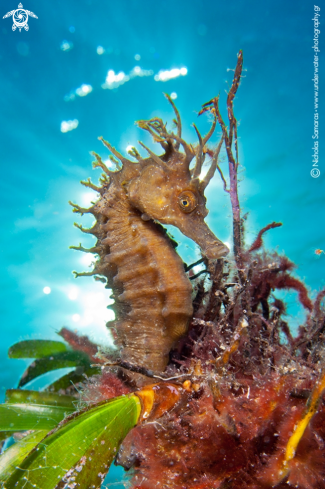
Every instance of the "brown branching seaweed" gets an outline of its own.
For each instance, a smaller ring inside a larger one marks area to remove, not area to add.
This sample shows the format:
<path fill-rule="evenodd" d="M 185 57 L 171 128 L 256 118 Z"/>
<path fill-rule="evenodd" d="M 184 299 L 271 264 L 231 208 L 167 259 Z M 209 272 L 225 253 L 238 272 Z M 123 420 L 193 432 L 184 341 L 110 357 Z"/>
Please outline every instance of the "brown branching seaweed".
<path fill-rule="evenodd" d="M 249 249 L 248 252 L 256 251 L 256 250 L 261 248 L 263 243 L 262 238 L 263 234 L 270 229 L 274 229 L 274 228 L 282 226 L 282 223 L 278 223 L 274 222 L 266 226 L 259 232 L 257 237 Z"/>
<path fill-rule="evenodd" d="M 203 105 L 203 110 L 212 105 L 218 121 L 221 127 L 225 143 L 229 166 L 229 173 L 230 183 L 229 190 L 227 190 L 223 174 L 219 166 L 218 169 L 224 184 L 224 189 L 229 192 L 232 207 L 233 217 L 233 230 L 234 252 L 236 259 L 239 260 L 241 249 L 241 230 L 240 207 L 238 195 L 238 183 L 237 174 L 239 162 L 238 157 L 237 130 L 237 122 L 233 112 L 233 100 L 238 89 L 241 77 L 243 62 L 243 55 L 240 50 L 238 57 L 238 60 L 232 85 L 227 98 L 228 117 L 230 126 L 228 130 L 224 122 L 219 109 L 219 96 Z M 235 156 L 233 153 L 232 143 L 234 142 Z"/>
<path fill-rule="evenodd" d="M 88 355 L 92 361 L 96 361 L 97 359 L 96 357 L 98 348 L 97 345 L 90 341 L 87 336 L 80 336 L 70 330 L 66 328 L 62 328 L 59 332 L 59 335 L 75 350 L 82 351 Z"/>

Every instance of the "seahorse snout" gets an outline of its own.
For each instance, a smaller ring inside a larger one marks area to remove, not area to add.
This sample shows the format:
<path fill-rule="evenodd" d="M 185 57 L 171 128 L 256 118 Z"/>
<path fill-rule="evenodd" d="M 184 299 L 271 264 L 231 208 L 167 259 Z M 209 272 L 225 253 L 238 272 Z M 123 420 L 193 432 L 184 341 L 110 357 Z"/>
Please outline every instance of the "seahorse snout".
<path fill-rule="evenodd" d="M 228 247 L 220 240 L 215 236 L 204 221 L 203 221 L 192 223 L 193 222 L 184 223 L 180 227 L 181 232 L 188 237 L 197 243 L 200 248 L 203 255 L 209 260 L 214 260 L 226 256 L 229 252 Z"/>
<path fill-rule="evenodd" d="M 229 253 L 229 248 L 223 243 L 219 240 L 217 238 L 217 242 L 210 246 L 207 246 L 204 250 L 201 246 L 201 250 L 204 255 L 210 260 L 221 258 L 225 256 Z"/>

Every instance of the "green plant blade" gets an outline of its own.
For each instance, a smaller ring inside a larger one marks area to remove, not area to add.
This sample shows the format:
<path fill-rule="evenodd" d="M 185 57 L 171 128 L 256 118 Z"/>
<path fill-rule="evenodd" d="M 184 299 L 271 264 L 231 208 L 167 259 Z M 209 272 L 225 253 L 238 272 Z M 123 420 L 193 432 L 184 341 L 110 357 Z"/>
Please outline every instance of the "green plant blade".
<path fill-rule="evenodd" d="M 16 404 L 0 404 L 0 431 L 9 431 L 13 432 L 31 430 L 49 430 L 53 428 L 68 414 L 70 414 L 76 410 L 74 407 L 50 406 L 23 403 L 19 404 L 15 403 Z"/>
<path fill-rule="evenodd" d="M 111 421 L 112 426 L 107 426 L 107 432 L 103 429 L 101 434 L 90 445 L 88 449 L 83 456 L 73 468 L 66 479 L 77 484 L 76 487 L 84 488 L 101 487 L 112 463 L 118 451 L 120 445 L 129 431 L 132 429 L 137 422 L 140 415 L 141 405 L 137 396 L 133 395 L 128 399 L 132 400 L 135 406 L 130 405 L 129 407 L 126 405 L 122 412 Z M 137 409 L 134 414 L 134 407 Z"/>
<path fill-rule="evenodd" d="M 49 340 L 25 340 L 27 341 L 22 341 L 11 346 L 8 352 L 9 358 L 41 358 L 45 356 L 67 351 L 69 350 L 67 346 L 62 342 L 55 341 Z"/>
<path fill-rule="evenodd" d="M 18 442 L 15 443 L 8 448 L 0 457 L 0 483 L 4 483 L 16 469 L 16 468 L 33 449 L 46 435 L 48 431 L 44 430 L 40 430 L 32 433 L 28 435 Z"/>
<path fill-rule="evenodd" d="M 20 380 L 18 387 L 21 387 L 43 374 L 53 370 L 62 368 L 71 367 L 82 366 L 85 368 L 90 368 L 90 362 L 89 358 L 85 353 L 78 351 L 69 350 L 67 351 L 60 352 L 52 355 L 36 359 L 26 370 Z"/>
<path fill-rule="evenodd" d="M 55 392 L 61 390 L 65 390 L 70 387 L 81 382 L 85 382 L 85 376 L 90 377 L 100 373 L 100 366 L 98 367 L 92 367 L 85 369 L 82 367 L 77 367 L 77 369 L 63 376 L 56 381 L 47 388 L 47 390 Z"/>
<path fill-rule="evenodd" d="M 14 389 L 10 389 L 6 391 L 6 398 L 5 400 L 6 404 L 19 404 L 23 403 L 30 404 L 34 404 L 50 406 L 55 406 L 66 407 L 73 410 L 76 410 L 75 405 L 76 407 L 77 399 L 71 396 L 62 395 L 46 392 L 41 392 L 29 390 Z"/>
<path fill-rule="evenodd" d="M 73 415 L 52 432 L 29 454 L 6 482 L 6 489 L 31 489 L 35 487 L 45 489 L 54 489 L 62 479 L 69 481 L 74 473 L 82 487 L 90 487 L 94 484 L 99 487 L 117 451 L 120 444 L 127 434 L 137 422 L 141 411 L 141 403 L 136 395 L 117 397 L 80 413 Z"/>

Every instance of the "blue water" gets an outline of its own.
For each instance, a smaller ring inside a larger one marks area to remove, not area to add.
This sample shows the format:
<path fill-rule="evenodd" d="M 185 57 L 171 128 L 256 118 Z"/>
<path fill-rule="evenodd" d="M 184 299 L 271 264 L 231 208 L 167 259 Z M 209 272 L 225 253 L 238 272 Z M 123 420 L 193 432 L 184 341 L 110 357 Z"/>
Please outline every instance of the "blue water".
<path fill-rule="evenodd" d="M 125 154 L 126 147 L 141 139 L 150 145 L 149 139 L 134 126 L 134 120 L 159 116 L 171 122 L 173 113 L 161 92 L 173 93 L 183 119 L 184 137 L 190 142 L 195 142 L 194 121 L 204 133 L 209 127 L 205 117 L 196 118 L 201 105 L 219 93 L 224 116 L 225 92 L 231 80 L 238 50 L 243 49 L 245 73 L 235 103 L 235 112 L 239 122 L 239 146 L 241 166 L 240 197 L 243 213 L 248 212 L 247 241 L 251 242 L 260 228 L 273 221 L 283 221 L 283 227 L 270 231 L 265 238 L 266 246 L 284 253 L 297 264 L 297 276 L 304 278 L 312 296 L 325 285 L 324 272 L 325 255 L 315 256 L 315 249 L 325 249 L 324 202 L 325 189 L 324 178 L 323 139 L 320 143 L 320 178 L 312 178 L 313 90 L 313 28 L 314 2 L 307 0 L 285 2 L 277 0 L 235 0 L 231 2 L 183 0 L 154 2 L 147 0 L 122 0 L 118 2 L 89 0 L 24 1 L 23 6 L 37 15 L 39 19 L 29 18 L 29 31 L 12 31 L 12 18 L 1 19 L 7 12 L 17 8 L 18 0 L 2 0 L 1 5 L 0 34 L 0 83 L 1 105 L 0 119 L 1 203 L 1 318 L 2 322 L 1 361 L 1 393 L 15 385 L 26 365 L 25 361 L 7 360 L 7 348 L 19 339 L 56 337 L 56 332 L 64 325 L 90 335 L 96 341 L 108 344 L 110 340 L 105 329 L 105 321 L 109 318 L 107 290 L 90 278 L 75 280 L 70 271 L 87 269 L 90 257 L 67 249 L 72 244 L 92 245 L 93 240 L 73 227 L 74 220 L 91 225 L 91 219 L 74 217 L 67 200 L 84 205 L 93 198 L 93 194 L 77 182 L 90 176 L 95 183 L 100 172 L 91 170 L 91 149 L 107 157 L 107 151 L 96 138 L 102 135 Z M 208 223 L 220 239 L 230 242 L 231 223 L 229 202 L 217 175 L 207 191 L 209 214 Z M 296 293 L 287 293 L 289 319 L 295 329 L 304 318 L 304 312 L 298 307 Z M 183 240 L 179 250 L 186 261 L 195 260 L 197 251 L 193 243 Z M 122 71 L 125 83 L 116 87 L 102 88 L 109 71 L 113 69 L 108 82 Z M 167 81 L 157 81 L 160 70 L 183 69 L 183 74 Z M 62 121 L 78 121 L 78 127 L 67 132 L 60 131 Z M 322 33 L 320 66 L 324 73 L 324 33 Z M 325 17 L 325 5 L 322 0 L 320 14 Z"/>

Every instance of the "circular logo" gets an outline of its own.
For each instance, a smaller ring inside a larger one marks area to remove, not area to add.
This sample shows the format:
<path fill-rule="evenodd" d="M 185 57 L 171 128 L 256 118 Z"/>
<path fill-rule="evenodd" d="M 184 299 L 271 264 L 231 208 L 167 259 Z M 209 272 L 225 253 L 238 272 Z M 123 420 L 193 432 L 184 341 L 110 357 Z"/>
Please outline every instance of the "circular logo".
<path fill-rule="evenodd" d="M 314 178 L 318 178 L 320 175 L 320 170 L 317 168 L 313 168 L 310 172 L 311 176 Z"/>
<path fill-rule="evenodd" d="M 26 11 L 23 9 L 18 9 L 14 12 L 13 19 L 13 20 L 15 24 L 18 28 L 20 28 L 24 27 L 27 23 L 28 19 L 28 15 Z"/>

